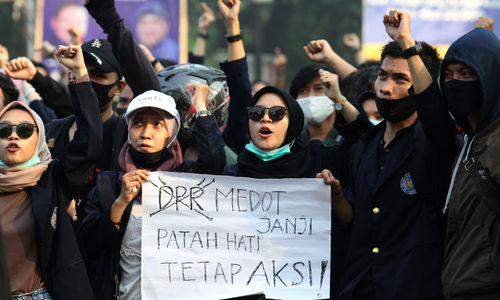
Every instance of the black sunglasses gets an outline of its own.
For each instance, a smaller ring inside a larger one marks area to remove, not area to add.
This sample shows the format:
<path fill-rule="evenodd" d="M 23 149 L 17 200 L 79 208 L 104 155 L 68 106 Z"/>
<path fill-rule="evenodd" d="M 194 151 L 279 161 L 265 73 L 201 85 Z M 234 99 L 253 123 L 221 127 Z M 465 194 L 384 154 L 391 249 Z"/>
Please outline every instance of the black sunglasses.
<path fill-rule="evenodd" d="M 249 119 L 250 119 L 257 122 L 261 120 L 264 116 L 265 115 L 265 111 L 268 110 L 268 115 L 270 119 L 274 122 L 282 120 L 286 114 L 287 108 L 282 106 L 275 106 L 268 108 L 266 108 L 258 106 L 249 106 L 251 107 L 247 107 L 248 115 Z"/>
<path fill-rule="evenodd" d="M 13 129 L 13 127 L 16 127 L 16 133 L 20 139 L 27 139 L 33 135 L 34 131 L 37 127 L 37 125 L 30 123 L 23 123 L 15 125 L 14 125 L 7 123 L 0 123 L 0 138 L 6 139 L 10 136 L 11 136 Z"/>

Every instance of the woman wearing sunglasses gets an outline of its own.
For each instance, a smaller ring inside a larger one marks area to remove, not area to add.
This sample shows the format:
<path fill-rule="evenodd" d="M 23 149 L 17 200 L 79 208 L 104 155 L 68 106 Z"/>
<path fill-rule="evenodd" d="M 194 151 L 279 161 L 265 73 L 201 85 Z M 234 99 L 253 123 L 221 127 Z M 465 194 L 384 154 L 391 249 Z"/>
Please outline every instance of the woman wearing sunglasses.
<path fill-rule="evenodd" d="M 287 93 L 274 87 L 268 86 L 258 91 L 253 98 L 251 104 L 247 109 L 248 121 L 248 129 L 250 140 L 238 157 L 238 164 L 226 168 L 226 174 L 230 175 L 259 178 L 291 178 L 314 177 L 315 173 L 312 158 L 306 146 L 297 140 L 304 123 L 304 117 L 301 109 L 297 102 Z"/>
<path fill-rule="evenodd" d="M 304 115 L 296 100 L 285 91 L 269 86 L 262 89 L 252 97 L 245 51 L 238 17 L 241 4 L 240 0 L 218 0 L 217 3 L 226 28 L 228 47 L 228 60 L 221 64 L 221 69 L 225 72 L 231 97 L 227 126 L 224 132 L 226 142 L 238 155 L 238 163 L 225 169 L 226 174 L 236 176 L 245 176 L 259 178 L 289 178 L 314 177 L 325 168 L 334 169 L 336 162 L 340 161 L 345 147 L 324 148 L 320 140 L 316 140 L 311 142 L 299 140 L 299 136 L 304 124 Z M 348 121 L 354 121 L 360 113 L 340 93 L 337 75 L 325 71 L 321 73 L 321 80 L 327 88 L 326 94 L 332 99 L 344 100 L 342 114 Z M 360 128 L 359 133 L 364 130 Z"/>
<path fill-rule="evenodd" d="M 74 191 L 81 187 L 90 174 L 91 166 L 97 160 L 102 141 L 102 124 L 96 121 L 100 118 L 98 102 L 92 89 L 83 60 L 81 49 L 76 46 L 58 48 L 56 56 L 60 63 L 71 70 L 72 80 L 69 87 L 78 127 L 74 138 L 61 159 L 52 159 L 45 140 L 45 129 L 41 118 L 24 103 L 17 101 L 10 103 L 0 113 L 0 215 L 1 231 L 5 249 L 12 299 L 93 299 L 92 291 L 67 210 L 67 204 L 74 196 Z"/>

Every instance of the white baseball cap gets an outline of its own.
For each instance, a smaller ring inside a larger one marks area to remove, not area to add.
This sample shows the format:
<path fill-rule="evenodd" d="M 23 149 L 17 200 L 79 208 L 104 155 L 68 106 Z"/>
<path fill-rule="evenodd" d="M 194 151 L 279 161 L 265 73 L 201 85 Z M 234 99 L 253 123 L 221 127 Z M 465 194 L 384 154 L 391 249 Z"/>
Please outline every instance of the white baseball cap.
<path fill-rule="evenodd" d="M 126 118 L 127 124 L 134 111 L 140 109 L 149 107 L 159 109 L 164 111 L 171 115 L 176 119 L 177 127 L 180 128 L 180 117 L 178 112 L 176 108 L 176 104 L 174 98 L 170 96 L 154 90 L 150 90 L 143 93 L 134 98 L 130 103 L 124 116 Z"/>

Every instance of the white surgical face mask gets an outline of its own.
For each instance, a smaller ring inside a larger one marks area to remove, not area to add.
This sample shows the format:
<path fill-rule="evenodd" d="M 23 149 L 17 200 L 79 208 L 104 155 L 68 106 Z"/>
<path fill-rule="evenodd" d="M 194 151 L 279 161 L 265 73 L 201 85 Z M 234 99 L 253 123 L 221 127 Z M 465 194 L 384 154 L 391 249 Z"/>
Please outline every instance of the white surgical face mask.
<path fill-rule="evenodd" d="M 307 122 L 314 125 L 318 125 L 325 121 L 334 111 L 334 105 L 333 101 L 326 96 L 312 96 L 298 99 L 296 100 L 302 109 Z"/>

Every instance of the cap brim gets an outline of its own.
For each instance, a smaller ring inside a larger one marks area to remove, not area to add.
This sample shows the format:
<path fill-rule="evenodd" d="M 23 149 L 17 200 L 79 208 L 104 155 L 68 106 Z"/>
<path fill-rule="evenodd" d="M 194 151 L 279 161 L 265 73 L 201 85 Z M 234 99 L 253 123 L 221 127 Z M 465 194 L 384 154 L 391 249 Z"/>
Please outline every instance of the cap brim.
<path fill-rule="evenodd" d="M 94 63 L 98 69 L 104 72 L 117 72 L 107 60 L 103 58 L 92 52 L 84 51 L 83 50 L 84 56 L 84 60 L 86 60 L 91 59 Z"/>

